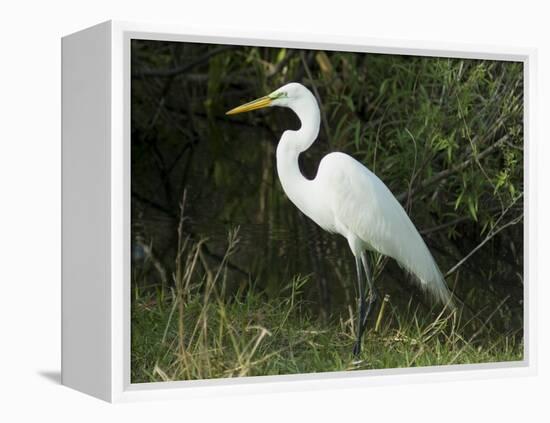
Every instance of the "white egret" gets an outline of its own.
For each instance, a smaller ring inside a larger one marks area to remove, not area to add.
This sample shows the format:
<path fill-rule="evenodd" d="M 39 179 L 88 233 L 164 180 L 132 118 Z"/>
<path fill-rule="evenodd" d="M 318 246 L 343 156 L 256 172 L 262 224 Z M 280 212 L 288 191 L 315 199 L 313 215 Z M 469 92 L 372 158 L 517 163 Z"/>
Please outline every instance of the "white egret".
<path fill-rule="evenodd" d="M 283 133 L 276 150 L 277 172 L 284 191 L 290 200 L 307 216 L 328 232 L 337 233 L 345 237 L 355 258 L 359 296 L 357 327 L 357 336 L 353 351 L 356 356 L 360 353 L 362 336 L 365 329 L 367 316 L 376 299 L 376 295 L 367 258 L 366 249 L 394 258 L 400 266 L 412 274 L 422 289 L 432 294 L 436 299 L 452 308 L 452 299 L 444 278 L 425 243 L 403 208 L 383 182 L 365 166 L 347 154 L 336 152 L 328 154 L 321 160 L 316 177 L 310 180 L 303 176 L 299 168 L 298 156 L 313 144 L 319 134 L 320 112 L 315 96 L 305 87 L 298 83 L 290 83 L 265 96 L 230 110 L 226 114 L 231 115 L 271 106 L 289 107 L 298 117 L 302 126 L 297 130 L 288 130 Z M 366 277 L 366 292 L 363 277 Z"/>

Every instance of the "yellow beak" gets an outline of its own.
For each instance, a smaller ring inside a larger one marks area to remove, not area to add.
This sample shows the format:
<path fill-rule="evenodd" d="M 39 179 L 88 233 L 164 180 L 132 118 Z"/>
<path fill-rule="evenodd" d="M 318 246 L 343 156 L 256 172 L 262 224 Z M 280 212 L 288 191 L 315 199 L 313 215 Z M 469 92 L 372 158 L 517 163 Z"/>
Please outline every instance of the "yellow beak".
<path fill-rule="evenodd" d="M 272 103 L 272 99 L 268 96 L 262 97 L 242 105 L 228 111 L 225 115 L 231 115 L 250 111 L 262 108 L 267 107 Z"/>

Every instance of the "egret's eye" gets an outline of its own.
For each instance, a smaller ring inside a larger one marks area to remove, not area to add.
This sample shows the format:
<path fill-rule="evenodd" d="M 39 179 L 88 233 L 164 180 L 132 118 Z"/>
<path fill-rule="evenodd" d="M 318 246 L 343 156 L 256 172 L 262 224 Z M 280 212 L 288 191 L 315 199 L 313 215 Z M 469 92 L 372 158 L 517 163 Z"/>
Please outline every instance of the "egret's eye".
<path fill-rule="evenodd" d="M 285 98 L 289 96 L 288 95 L 287 92 L 283 91 L 278 91 L 280 92 L 276 92 L 269 95 L 268 97 L 272 99 L 273 100 L 281 98 Z"/>

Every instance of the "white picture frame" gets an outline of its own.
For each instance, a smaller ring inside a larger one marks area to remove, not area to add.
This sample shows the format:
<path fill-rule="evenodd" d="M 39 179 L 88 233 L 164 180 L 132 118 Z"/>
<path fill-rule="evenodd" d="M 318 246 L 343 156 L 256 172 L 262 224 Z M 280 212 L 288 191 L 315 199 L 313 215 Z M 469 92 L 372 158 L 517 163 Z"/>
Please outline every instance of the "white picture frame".
<path fill-rule="evenodd" d="M 62 43 L 62 384 L 110 402 L 183 398 L 214 395 L 308 390 L 364 386 L 534 375 L 536 371 L 536 282 L 534 253 L 536 218 L 536 170 L 535 165 L 536 143 L 532 136 L 535 90 L 536 51 L 530 49 L 475 45 L 458 45 L 444 43 L 327 36 L 312 34 L 275 33 L 243 30 L 233 34 L 211 29 L 110 21 L 64 37 Z M 134 384 L 130 383 L 130 134 L 130 42 L 133 38 L 157 40 L 314 49 L 339 50 L 362 52 L 519 61 L 524 62 L 525 102 L 524 121 L 525 151 L 524 174 L 525 182 L 524 361 L 515 362 L 309 374 Z"/>

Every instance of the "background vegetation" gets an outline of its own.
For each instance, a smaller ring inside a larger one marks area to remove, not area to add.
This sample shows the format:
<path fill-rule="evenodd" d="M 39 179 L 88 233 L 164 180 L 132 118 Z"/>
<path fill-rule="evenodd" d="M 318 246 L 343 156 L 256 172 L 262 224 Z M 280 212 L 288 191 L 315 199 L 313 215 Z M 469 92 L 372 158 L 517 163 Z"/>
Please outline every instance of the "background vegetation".
<path fill-rule="evenodd" d="M 132 49 L 132 382 L 480 362 L 523 359 L 523 64 L 507 62 L 246 47 L 133 40 Z M 224 116 L 230 108 L 263 95 L 292 80 L 310 87 L 320 102 L 323 123 L 317 143 L 300 157 L 303 174 L 313 178 L 320 158 L 330 151 L 346 151 L 374 171 L 401 201 L 422 234 L 451 287 L 467 306 L 457 316 L 443 313 L 416 289 L 395 263 L 373 254 L 376 287 L 386 300 L 380 302 L 372 314 L 361 359 L 354 362 L 351 352 L 354 331 L 355 293 L 354 264 L 344 239 L 324 232 L 289 203 L 277 179 L 274 152 L 281 133 L 300 124 L 291 111 L 279 108 L 231 117 Z"/>

